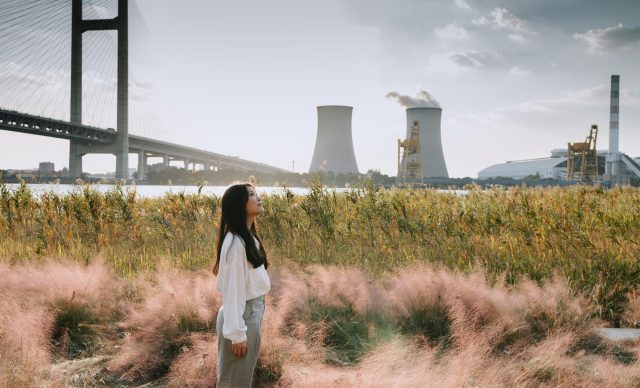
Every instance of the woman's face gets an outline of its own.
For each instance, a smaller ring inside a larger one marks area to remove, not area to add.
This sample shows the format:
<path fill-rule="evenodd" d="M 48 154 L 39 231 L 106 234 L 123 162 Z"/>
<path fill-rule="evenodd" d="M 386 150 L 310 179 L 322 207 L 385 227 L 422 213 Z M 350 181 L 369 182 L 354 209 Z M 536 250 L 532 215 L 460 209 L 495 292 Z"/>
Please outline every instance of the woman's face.
<path fill-rule="evenodd" d="M 248 217 L 254 217 L 264 212 L 264 210 L 261 199 L 256 192 L 254 187 L 247 186 L 248 194 L 249 192 L 249 197 L 246 206 L 246 212 Z"/>

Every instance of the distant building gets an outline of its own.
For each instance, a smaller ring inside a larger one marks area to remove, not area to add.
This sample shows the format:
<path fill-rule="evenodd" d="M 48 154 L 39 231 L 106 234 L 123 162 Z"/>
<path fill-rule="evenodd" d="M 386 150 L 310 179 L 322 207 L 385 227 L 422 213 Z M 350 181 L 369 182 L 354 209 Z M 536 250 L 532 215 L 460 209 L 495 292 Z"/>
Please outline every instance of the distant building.
<path fill-rule="evenodd" d="M 551 157 L 534 159 L 510 161 L 490 166 L 478 172 L 478 179 L 505 178 L 522 179 L 533 176 L 538 176 L 542 179 L 548 178 L 555 179 L 567 179 L 567 149 L 555 149 L 551 151 Z M 598 169 L 600 177 L 604 172 L 604 161 L 607 150 L 598 150 Z"/>
<path fill-rule="evenodd" d="M 557 157 L 534 159 L 526 160 L 510 161 L 503 163 L 490 166 L 482 170 L 478 174 L 478 179 L 488 179 L 501 177 L 504 178 L 523 179 L 529 176 L 538 176 L 542 178 L 564 179 L 567 173 L 566 166 L 566 156 L 564 157 Z"/>
<path fill-rule="evenodd" d="M 40 162 L 39 165 L 38 169 L 38 173 L 41 175 L 51 175 L 55 172 L 54 163 L 50 162 Z"/>

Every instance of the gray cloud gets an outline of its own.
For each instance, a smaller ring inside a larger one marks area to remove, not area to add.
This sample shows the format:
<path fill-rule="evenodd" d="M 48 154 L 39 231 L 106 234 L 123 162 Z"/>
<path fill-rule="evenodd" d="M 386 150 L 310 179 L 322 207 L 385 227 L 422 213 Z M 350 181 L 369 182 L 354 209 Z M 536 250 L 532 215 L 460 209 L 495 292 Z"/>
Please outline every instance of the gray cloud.
<path fill-rule="evenodd" d="M 501 56 L 501 54 L 493 52 L 482 52 L 474 50 L 468 50 L 468 51 L 451 54 L 449 55 L 449 59 L 458 66 L 468 68 L 482 68 L 497 65 Z"/>
<path fill-rule="evenodd" d="M 631 46 L 640 43 L 640 27 L 636 27 L 628 28 L 621 23 L 616 26 L 609 27 L 602 29 L 593 29 L 583 33 L 577 33 L 573 35 L 575 39 L 584 41 L 587 45 L 586 51 L 593 54 Z"/>
<path fill-rule="evenodd" d="M 481 26 L 488 25 L 500 29 L 506 29 L 508 30 L 526 33 L 530 33 L 525 20 L 519 18 L 505 8 L 499 7 L 490 12 L 488 19 L 485 15 L 471 20 L 474 25 Z"/>
<path fill-rule="evenodd" d="M 381 0 L 370 0 L 371 4 L 362 0 L 345 0 L 347 14 L 354 23 L 375 28 L 380 37 L 387 58 L 393 58 L 394 66 L 403 68 L 405 73 L 426 69 L 458 75 L 460 69 L 492 70 L 501 69 L 508 73 L 513 66 L 525 63 L 530 70 L 545 66 L 553 57 L 555 62 L 562 62 L 552 55 L 564 56 L 564 52 L 555 52 L 559 41 L 554 33 L 548 33 L 540 20 L 530 21 L 524 16 L 526 8 L 520 7 L 515 11 L 516 2 L 508 2 L 503 6 L 492 0 L 481 0 L 463 3 L 453 0 L 402 0 L 392 3 Z M 429 59 L 415 54 L 424 51 L 431 53 Z M 573 38 L 564 34 L 565 41 L 572 42 Z M 547 44 L 548 39 L 553 39 L 553 43 Z M 472 5 L 467 9 L 463 4 Z"/>
<path fill-rule="evenodd" d="M 471 8 L 469 4 L 464 0 L 454 0 L 454 2 L 457 8 L 464 10 L 471 10 Z"/>
<path fill-rule="evenodd" d="M 519 66 L 513 66 L 510 71 L 509 73 L 513 75 L 520 76 L 526 76 L 531 74 L 531 71 L 527 69 L 523 68 L 522 68 Z"/>
<path fill-rule="evenodd" d="M 444 39 L 465 39 L 469 37 L 469 34 L 466 29 L 462 26 L 458 25 L 455 23 L 450 23 L 443 27 L 438 27 L 434 28 L 434 32 L 437 37 Z"/>
<path fill-rule="evenodd" d="M 441 106 L 435 97 L 425 90 L 421 90 L 416 96 L 410 96 L 402 95 L 395 91 L 389 92 L 386 96 L 387 98 L 392 99 L 396 101 L 402 106 L 406 108 L 421 107 L 433 107 L 440 108 Z"/>
<path fill-rule="evenodd" d="M 538 124 L 543 122 L 547 123 L 562 119 L 568 122 L 575 117 L 580 115 L 586 110 L 594 110 L 599 108 L 606 112 L 609 95 L 609 86 L 600 85 L 593 87 L 565 91 L 556 96 L 542 99 L 532 100 L 517 104 L 491 109 L 485 112 L 467 113 L 450 119 L 451 122 L 460 125 L 488 125 L 498 123 L 511 123 L 515 125 L 525 127 L 534 123 Z M 556 126 L 550 124 L 549 129 L 557 130 Z M 554 120 L 545 119 L 545 116 L 552 116 Z M 575 112 L 570 114 L 567 112 Z"/>

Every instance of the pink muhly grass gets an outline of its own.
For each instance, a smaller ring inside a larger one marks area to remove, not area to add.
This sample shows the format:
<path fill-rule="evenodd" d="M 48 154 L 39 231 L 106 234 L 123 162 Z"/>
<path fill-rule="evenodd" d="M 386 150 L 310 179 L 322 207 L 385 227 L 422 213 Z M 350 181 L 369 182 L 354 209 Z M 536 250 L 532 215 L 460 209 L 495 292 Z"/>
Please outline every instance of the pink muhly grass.
<path fill-rule="evenodd" d="M 0 303 L 0 386 L 5 387 L 34 385 L 39 381 L 41 373 L 51 360 L 50 353 L 50 339 L 49 335 L 53 321 L 53 315 L 44 308 L 32 306 L 27 307 L 20 305 L 19 301 L 3 299 Z"/>
<path fill-rule="evenodd" d="M 625 312 L 622 317 L 623 324 L 628 327 L 635 327 L 640 328 L 640 290 L 635 290 L 627 294 L 628 303 Z"/>
<path fill-rule="evenodd" d="M 345 307 L 348 305 L 354 309 L 354 311 L 361 314 L 366 313 L 371 302 L 370 293 L 369 280 L 363 272 L 354 268 L 344 268 L 321 266 L 316 265 L 308 268 L 306 272 L 310 274 L 305 279 L 308 287 L 311 292 L 310 297 L 315 299 L 322 304 L 326 306 Z"/>
<path fill-rule="evenodd" d="M 338 306 L 351 303 L 349 297 L 357 301 L 352 305 L 365 306 L 398 322 L 401 328 L 403 322 L 422 311 L 436 309 L 450 325 L 448 334 L 453 339 L 452 348 L 439 356 L 436 350 L 420 341 L 413 344 L 397 337 L 374 348 L 356 366 L 349 368 L 337 368 L 309 359 L 302 363 L 287 359 L 281 383 L 294 386 L 423 386 L 427 382 L 433 386 L 456 386 L 473 384 L 490 385 L 501 382 L 505 385 L 517 384 L 523 386 L 557 380 L 555 371 L 541 362 L 523 377 L 511 376 L 503 371 L 513 367 L 514 357 L 521 357 L 525 363 L 534 360 L 559 359 L 567 350 L 574 335 L 566 335 L 562 341 L 556 340 L 557 333 L 585 332 L 597 323 L 589 318 L 590 305 L 583 298 L 572 296 L 563 281 L 555 279 L 540 287 L 530 282 L 524 282 L 518 287 L 509 289 L 499 284 L 493 287 L 488 285 L 481 272 L 469 276 L 423 267 L 408 269 L 382 283 L 371 283 L 361 274 L 344 273 L 323 267 L 306 276 L 308 287 L 304 292 L 307 298 Z M 355 278 L 360 286 L 351 290 L 347 287 Z M 427 323 L 439 316 L 427 315 Z M 557 356 L 553 359 L 545 352 L 551 352 Z M 409 337 L 421 334 L 409 331 Z M 305 320 L 305 314 L 296 316 Z M 436 347 L 443 344 L 435 342 Z M 307 339 L 306 344 L 313 346 Z M 365 288 L 362 284 L 371 284 Z"/>
<path fill-rule="evenodd" d="M 267 294 L 260 353 L 255 378 L 257 386 L 306 387 L 343 386 L 347 387 L 426 386 L 634 386 L 640 378 L 640 363 L 634 360 L 640 350 L 640 343 L 616 345 L 595 337 L 590 328 L 603 323 L 593 318 L 596 307 L 579 295 L 572 294 L 564 281 L 554 278 L 540 286 L 524 279 L 516 286 L 490 285 L 480 269 L 468 275 L 420 265 L 376 278 L 354 268 L 313 266 L 297 270 L 269 269 L 273 289 Z M 213 278 L 209 272 L 188 272 L 165 267 L 127 280 L 117 278 L 102 264 L 50 263 L 0 267 L 0 386 L 54 385 L 66 366 L 52 341 L 56 318 L 67 302 L 89 306 L 98 318 L 102 343 L 99 356 L 76 361 L 92 360 L 94 370 L 104 370 L 114 381 L 143 383 L 163 378 L 169 386 L 214 386 L 217 365 L 215 321 L 221 301 Z M 327 362 L 327 352 L 357 352 L 348 365 L 332 365 Z M 350 330 L 362 339 L 361 347 L 341 349 L 335 338 L 349 340 Z M 628 316 L 633 317 L 636 300 L 630 297 Z"/>
<path fill-rule="evenodd" d="M 74 262 L 61 263 L 49 261 L 41 264 L 25 264 L 13 266 L 0 265 L 0 271 L 3 275 L 0 279 L 0 349 L 11 357 L 1 357 L 0 362 L 4 378 L 8 376 L 6 370 L 7 360 L 19 366 L 18 370 L 30 370 L 29 375 L 35 376 L 58 355 L 61 348 L 56 349 L 52 336 L 56 332 L 64 333 L 65 327 L 58 327 L 58 318 L 71 301 L 91 307 L 99 318 L 106 319 L 116 304 L 117 286 L 106 266 L 98 262 L 86 267 Z"/>
<path fill-rule="evenodd" d="M 267 303 L 263 323 L 263 329 L 278 336 L 285 335 L 296 338 L 303 339 L 306 332 L 306 328 L 301 317 L 308 314 L 310 293 L 307 285 L 302 278 L 301 274 L 275 269 L 270 269 L 271 289 L 266 298 Z"/>
<path fill-rule="evenodd" d="M 121 350 L 108 364 L 109 369 L 128 381 L 145 381 L 150 378 L 161 376 L 169 370 L 172 362 L 180 353 L 188 350 L 192 344 L 190 334 L 194 332 L 209 332 L 215 330 L 215 320 L 220 303 L 214 290 L 215 285 L 208 272 L 191 273 L 165 269 L 159 272 L 154 285 L 149 285 L 144 292 L 143 301 L 139 304 L 130 304 L 128 310 L 128 317 L 122 326 L 128 332 Z"/>
<path fill-rule="evenodd" d="M 113 300 L 115 286 L 112 272 L 100 260 L 96 260 L 91 264 L 86 266 L 74 261 L 63 262 L 47 261 L 41 264 L 29 264 L 14 266 L 0 265 L 0 270 L 3 274 L 0 284 L 0 292 L 14 296 L 18 294 L 22 301 L 35 302 L 46 302 L 58 299 L 70 299 L 74 294 L 78 298 L 84 298 L 98 304 L 102 301 L 109 302 Z"/>
<path fill-rule="evenodd" d="M 216 337 L 210 334 L 195 333 L 191 335 L 191 348 L 178 355 L 171 365 L 168 375 L 168 385 L 178 387 L 214 387 L 216 379 L 217 355 Z"/>

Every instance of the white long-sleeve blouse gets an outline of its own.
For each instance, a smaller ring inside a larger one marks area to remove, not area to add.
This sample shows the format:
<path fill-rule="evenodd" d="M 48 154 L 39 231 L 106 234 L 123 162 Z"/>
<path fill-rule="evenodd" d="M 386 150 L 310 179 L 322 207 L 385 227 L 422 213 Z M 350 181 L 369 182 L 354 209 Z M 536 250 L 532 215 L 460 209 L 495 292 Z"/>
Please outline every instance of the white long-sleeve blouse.
<path fill-rule="evenodd" d="M 234 344 L 243 342 L 247 339 L 246 334 L 247 329 L 243 317 L 246 301 L 266 294 L 270 289 L 270 280 L 264 265 L 254 268 L 252 264 L 247 260 L 244 242 L 241 237 L 228 232 L 225 236 L 221 250 L 220 263 L 216 283 L 216 289 L 222 293 L 223 304 L 221 308 L 224 312 L 223 334 L 224 338 L 230 339 Z M 255 244 L 259 248 L 259 241 L 254 237 Z"/>

